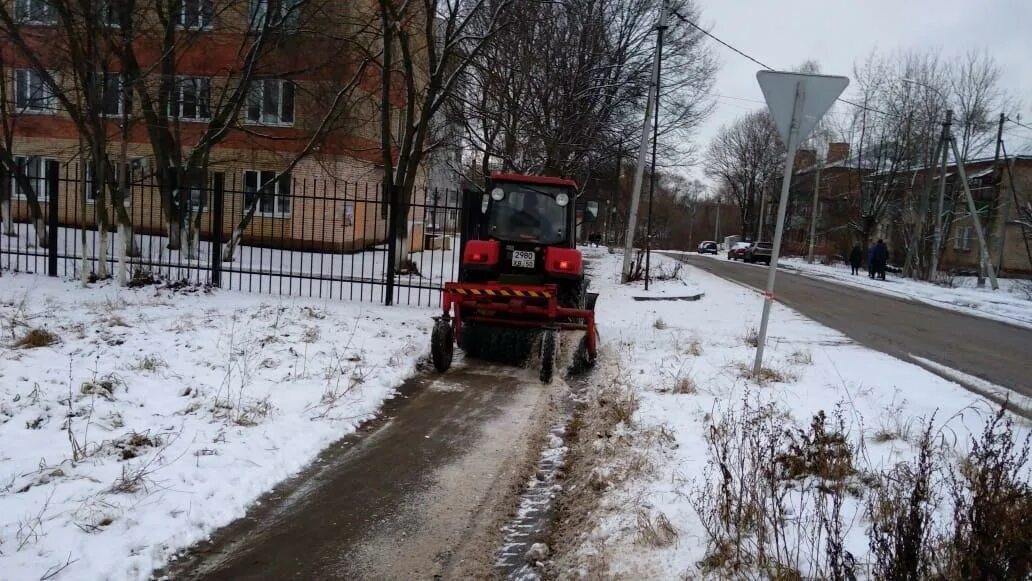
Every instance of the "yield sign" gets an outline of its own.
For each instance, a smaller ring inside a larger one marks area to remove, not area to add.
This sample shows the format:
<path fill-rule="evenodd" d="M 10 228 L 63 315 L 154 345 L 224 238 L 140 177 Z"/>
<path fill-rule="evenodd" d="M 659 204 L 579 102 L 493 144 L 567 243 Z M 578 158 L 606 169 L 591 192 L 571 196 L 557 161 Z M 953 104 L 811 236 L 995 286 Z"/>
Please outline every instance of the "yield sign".
<path fill-rule="evenodd" d="M 806 139 L 819 121 L 848 85 L 849 81 L 846 77 L 767 71 L 758 71 L 757 78 L 772 117 L 788 150 L 793 152 L 802 141 Z M 793 133 L 793 119 L 796 126 Z"/>

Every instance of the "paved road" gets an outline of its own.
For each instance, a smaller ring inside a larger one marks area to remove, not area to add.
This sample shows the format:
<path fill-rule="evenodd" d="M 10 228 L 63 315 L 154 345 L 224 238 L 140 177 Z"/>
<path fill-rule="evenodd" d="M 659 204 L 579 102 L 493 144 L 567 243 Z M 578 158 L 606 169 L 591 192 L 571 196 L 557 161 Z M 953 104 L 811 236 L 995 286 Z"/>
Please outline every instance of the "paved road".
<path fill-rule="evenodd" d="M 216 534 L 212 542 L 195 547 L 167 571 L 157 571 L 174 579 L 431 579 L 489 578 L 501 539 L 501 526 L 507 522 L 520 490 L 533 466 L 541 435 L 547 433 L 552 387 L 542 385 L 532 371 L 480 364 L 473 367 L 458 366 L 445 375 L 420 375 L 401 387 L 402 396 L 386 403 L 383 419 L 356 435 L 328 448 L 309 469 L 265 496 L 246 516 Z"/>
<path fill-rule="evenodd" d="M 778 272 L 776 291 L 778 301 L 812 319 L 837 330 L 859 343 L 905 360 L 912 354 L 1013 390 L 1027 396 L 1032 396 L 1032 330 L 853 287 L 794 274 L 783 269 Z M 672 257 L 727 279 L 756 288 L 765 288 L 767 272 L 765 267 L 688 255 L 676 255 Z"/>

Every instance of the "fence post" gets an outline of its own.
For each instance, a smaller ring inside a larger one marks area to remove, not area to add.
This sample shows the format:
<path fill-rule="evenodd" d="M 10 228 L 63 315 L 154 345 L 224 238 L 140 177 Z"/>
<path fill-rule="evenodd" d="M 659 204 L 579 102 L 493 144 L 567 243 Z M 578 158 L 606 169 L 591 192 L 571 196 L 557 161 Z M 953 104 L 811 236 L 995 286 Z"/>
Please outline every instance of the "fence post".
<path fill-rule="evenodd" d="M 397 199 L 397 187 L 392 185 L 389 194 L 387 197 L 388 201 L 388 226 L 387 230 L 388 244 L 388 254 L 386 264 L 386 285 L 385 306 L 392 306 L 394 299 L 394 292 L 395 282 L 394 278 L 396 247 L 397 243 L 396 209 Z"/>
<path fill-rule="evenodd" d="M 48 276 L 57 277 L 58 263 L 58 230 L 59 218 L 58 214 L 59 186 L 59 167 L 57 161 L 47 161 L 46 168 L 48 223 L 47 229 L 48 263 Z"/>
<path fill-rule="evenodd" d="M 221 287 L 222 238 L 223 230 L 225 173 L 219 172 L 213 174 L 212 190 L 213 196 L 211 235 L 211 285 L 215 287 Z"/>

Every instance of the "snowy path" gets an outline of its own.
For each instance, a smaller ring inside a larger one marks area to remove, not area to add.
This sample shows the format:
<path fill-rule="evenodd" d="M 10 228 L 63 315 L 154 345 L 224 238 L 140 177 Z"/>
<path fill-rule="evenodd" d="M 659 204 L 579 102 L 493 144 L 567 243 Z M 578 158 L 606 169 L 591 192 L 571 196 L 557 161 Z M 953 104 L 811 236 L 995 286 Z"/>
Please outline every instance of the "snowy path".
<path fill-rule="evenodd" d="M 859 288 L 786 272 L 779 272 L 776 293 L 779 302 L 822 324 L 833 328 L 861 344 L 904 360 L 917 356 L 1000 386 L 1007 387 L 1024 396 L 1032 396 L 1032 359 L 1029 355 L 1029 347 L 1032 343 L 1032 330 L 991 320 Z M 756 288 L 765 286 L 767 270 L 763 267 L 682 254 L 678 259 L 727 279 Z"/>
<path fill-rule="evenodd" d="M 264 497 L 248 514 L 184 556 L 168 572 L 173 579 L 380 579 L 483 578 L 489 575 L 513 498 L 532 471 L 530 462 L 550 419 L 550 394 L 559 386 L 543 386 L 532 371 L 478 363 L 470 366 L 459 364 L 443 376 L 433 372 L 416 376 L 400 388 L 403 396 L 385 406 L 384 415 L 359 435 L 327 448 L 309 469 Z"/>

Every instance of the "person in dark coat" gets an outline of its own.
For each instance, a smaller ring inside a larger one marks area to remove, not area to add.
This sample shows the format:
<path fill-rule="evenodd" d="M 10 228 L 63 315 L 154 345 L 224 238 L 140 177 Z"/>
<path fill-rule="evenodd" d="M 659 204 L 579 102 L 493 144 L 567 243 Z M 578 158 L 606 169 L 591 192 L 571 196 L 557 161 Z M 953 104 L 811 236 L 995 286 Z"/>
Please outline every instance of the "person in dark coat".
<path fill-rule="evenodd" d="M 874 253 L 875 273 L 880 280 L 885 280 L 888 256 L 888 250 L 887 246 L 882 239 L 879 239 L 874 248 Z"/>
<path fill-rule="evenodd" d="M 869 274 L 869 278 L 875 279 L 876 274 L 876 267 L 874 259 L 876 245 L 872 245 L 867 252 L 867 262 Z"/>
<path fill-rule="evenodd" d="M 862 264 L 863 252 L 859 244 L 855 244 L 850 254 L 849 259 L 852 269 L 852 275 L 857 275 Z"/>

